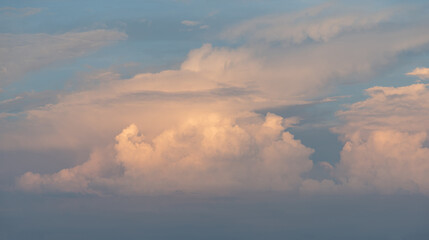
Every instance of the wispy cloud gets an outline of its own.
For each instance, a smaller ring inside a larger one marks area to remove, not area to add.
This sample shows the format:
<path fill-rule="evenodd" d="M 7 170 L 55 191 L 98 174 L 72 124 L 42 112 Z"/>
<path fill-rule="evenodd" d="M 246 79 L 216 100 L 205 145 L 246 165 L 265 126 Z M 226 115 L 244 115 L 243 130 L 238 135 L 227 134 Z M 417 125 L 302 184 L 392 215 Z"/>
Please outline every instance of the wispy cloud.
<path fill-rule="evenodd" d="M 28 8 L 30 7 L 24 8 L 5 7 L 1 7 L 3 8 L 0 8 L 0 13 L 5 15 L 8 16 L 15 16 L 22 17 L 29 16 L 37 14 L 42 11 L 42 8 Z"/>
<path fill-rule="evenodd" d="M 329 3 L 295 13 L 269 16 L 265 16 L 258 18 L 245 21 L 229 28 L 222 34 L 223 38 L 232 40 L 244 38 L 248 41 L 279 42 L 286 42 L 299 43 L 308 39 L 315 41 L 327 41 L 332 38 L 339 35 L 344 32 L 350 32 L 358 30 L 368 29 L 377 25 L 381 22 L 388 20 L 393 14 L 395 10 L 386 10 L 374 13 L 364 12 L 348 11 L 345 9 L 335 9 L 338 11 L 331 11 L 335 8 Z"/>
<path fill-rule="evenodd" d="M 181 23 L 184 25 L 189 26 L 196 26 L 201 24 L 200 22 L 196 21 L 187 20 L 183 20 Z"/>
<path fill-rule="evenodd" d="M 5 85 L 13 81 L 19 80 L 19 78 L 30 72 L 43 68 L 53 63 L 57 63 L 63 60 L 75 58 L 85 55 L 102 47 L 113 43 L 117 41 L 125 39 L 127 35 L 121 32 L 110 30 L 95 30 L 84 32 L 71 32 L 57 35 L 43 34 L 16 34 L 0 33 L 0 40 L 1 44 L 0 51 L 0 86 Z"/>
<path fill-rule="evenodd" d="M 429 79 L 429 68 L 425 68 L 424 67 L 420 68 L 416 68 L 411 72 L 407 73 L 406 75 L 412 76 L 416 76 L 423 80 L 425 79 Z"/>
<path fill-rule="evenodd" d="M 202 22 L 188 20 L 184 20 L 180 23 L 182 24 L 190 28 L 190 29 L 194 27 L 194 28 L 203 29 L 208 29 L 209 27 L 209 25 L 201 23 Z"/>

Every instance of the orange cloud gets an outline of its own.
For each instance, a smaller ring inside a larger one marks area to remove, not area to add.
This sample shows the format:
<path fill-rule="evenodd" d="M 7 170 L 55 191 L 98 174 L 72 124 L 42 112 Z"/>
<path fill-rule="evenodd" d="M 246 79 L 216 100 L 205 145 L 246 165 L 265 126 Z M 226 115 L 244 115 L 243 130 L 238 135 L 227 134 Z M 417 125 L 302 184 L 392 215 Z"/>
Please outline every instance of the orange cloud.
<path fill-rule="evenodd" d="M 263 120 L 259 116 L 251 115 L 234 119 L 215 114 L 210 115 L 191 118 L 181 125 L 171 129 L 166 130 L 154 138 L 150 139 L 139 133 L 137 126 L 133 124 L 126 128 L 117 136 L 113 154 L 108 157 L 105 150 L 101 152 L 95 152 L 87 162 L 74 168 L 66 169 L 50 175 L 44 175 L 28 172 L 19 179 L 18 184 L 21 189 L 32 191 L 54 191 L 91 193 L 116 192 L 128 194 L 155 193 L 177 191 L 194 192 L 241 190 L 290 190 L 297 189 L 302 182 L 301 175 L 312 168 L 312 162 L 309 157 L 313 150 L 304 146 L 289 133 L 284 131 L 288 126 L 283 118 L 270 113 Z"/>
<path fill-rule="evenodd" d="M 405 75 L 416 76 L 423 80 L 425 79 L 429 79 L 429 68 L 416 68 L 411 72 L 410 72 Z"/>
<path fill-rule="evenodd" d="M 83 192 L 104 192 L 100 189 L 123 189 L 128 192 L 217 189 L 250 188 L 297 189 L 301 184 L 303 188 L 316 189 L 319 182 L 312 180 L 302 180 L 300 174 L 311 169 L 311 161 L 307 161 L 311 150 L 305 147 L 281 126 L 279 117 L 267 116 L 264 121 L 243 122 L 243 116 L 254 115 L 257 109 L 308 103 L 308 99 L 324 97 L 335 84 L 353 81 L 364 81 L 379 67 L 392 62 L 398 54 L 427 45 L 429 41 L 429 33 L 422 27 L 405 28 L 373 29 L 385 16 L 363 14 L 345 17 L 347 21 L 342 25 L 343 18 L 325 19 L 321 23 L 313 19 L 300 30 L 315 40 L 311 42 L 296 41 L 295 45 L 285 44 L 276 45 L 273 39 L 256 43 L 252 41 L 238 48 L 223 48 L 205 44 L 201 48 L 192 50 L 179 69 L 140 74 L 128 79 L 107 79 L 97 86 L 58 96 L 58 102 L 24 112 L 25 118 L 10 119 L 1 117 L 0 149 L 73 149 L 77 151 L 93 149 L 97 146 L 110 146 L 116 135 L 116 147 L 93 155 L 87 163 L 52 174 L 42 175 L 27 172 L 18 183 L 24 189 L 32 189 Z M 349 111 L 338 114 L 346 123 L 337 129 L 345 141 L 357 146 L 368 142 L 376 131 L 386 133 L 396 132 L 405 138 L 418 139 L 416 133 L 422 132 L 425 109 L 419 108 L 425 100 L 426 85 L 414 85 L 404 88 L 385 88 L 377 87 L 369 89 L 370 99 L 354 104 Z M 346 169 L 340 166 L 329 170 L 346 185 L 349 183 Z M 332 180 L 324 180 L 322 189 L 338 189 Z M 357 154 L 346 154 L 345 148 L 343 164 L 349 165 L 359 161 L 346 161 Z M 310 10 L 309 15 L 316 16 L 319 10 Z M 279 30 L 290 25 L 279 22 Z M 362 104 L 371 110 L 359 109 Z M 260 176 L 252 180 L 247 176 Z M 260 149 L 257 153 L 251 149 Z M 259 31 L 252 28 L 248 31 Z"/>
<path fill-rule="evenodd" d="M 345 144 L 341 154 L 341 160 L 334 171 L 336 176 L 349 191 L 369 191 L 387 193 L 407 192 L 429 194 L 429 163 L 428 159 L 429 151 L 427 144 L 429 128 L 427 121 L 429 117 L 429 90 L 426 84 L 416 84 L 408 86 L 395 88 L 391 87 L 374 87 L 367 90 L 370 96 L 368 99 L 351 105 L 350 109 L 338 114 L 346 123 L 342 126 L 335 128 L 336 132 L 340 133 Z"/>

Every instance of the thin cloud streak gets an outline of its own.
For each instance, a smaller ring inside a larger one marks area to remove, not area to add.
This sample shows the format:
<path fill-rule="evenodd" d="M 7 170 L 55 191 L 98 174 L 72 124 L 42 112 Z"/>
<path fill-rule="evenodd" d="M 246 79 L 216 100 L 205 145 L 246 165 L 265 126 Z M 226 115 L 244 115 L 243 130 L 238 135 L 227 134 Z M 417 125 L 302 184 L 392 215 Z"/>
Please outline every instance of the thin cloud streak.
<path fill-rule="evenodd" d="M 53 35 L 47 34 L 18 34 L 0 33 L 0 41 L 1 45 L 0 50 L 0 86 L 4 86 L 18 80 L 25 75 L 53 64 L 66 60 L 83 56 L 100 48 L 109 45 L 118 41 L 126 39 L 127 35 L 124 33 L 112 30 L 95 30 L 84 32 L 70 32 L 62 34 Z"/>

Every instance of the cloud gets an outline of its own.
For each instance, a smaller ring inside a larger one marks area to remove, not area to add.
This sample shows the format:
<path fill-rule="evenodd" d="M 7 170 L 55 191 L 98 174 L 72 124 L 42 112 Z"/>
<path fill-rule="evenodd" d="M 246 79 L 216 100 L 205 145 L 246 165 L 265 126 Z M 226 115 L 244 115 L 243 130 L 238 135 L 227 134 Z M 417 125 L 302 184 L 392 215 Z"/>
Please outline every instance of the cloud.
<path fill-rule="evenodd" d="M 335 85 L 352 81 L 365 81 L 367 76 L 377 71 L 380 67 L 395 61 L 395 56 L 405 51 L 409 52 L 416 49 L 423 49 L 429 42 L 429 32 L 418 27 L 407 27 L 401 26 L 384 31 L 367 29 L 366 34 L 349 33 L 328 41 L 302 45 L 291 48 L 287 46 L 255 45 L 251 44 L 236 48 L 217 47 L 207 44 L 191 51 L 178 70 L 167 70 L 157 73 L 148 73 L 140 74 L 128 79 L 107 79 L 101 84 L 70 93 L 59 94 L 56 102 L 30 109 L 20 106 L 24 111 L 21 118 L 13 119 L 1 118 L 0 149 L 78 149 L 100 144 L 106 144 L 126 125 L 134 123 L 147 134 L 153 136 L 194 114 L 220 112 L 226 115 L 244 111 L 253 111 L 263 108 L 308 103 L 310 99 L 324 97 Z M 125 37 L 122 33 L 99 30 L 80 34 L 88 39 L 92 36 L 97 41 L 102 34 Z M 76 56 L 85 52 L 70 48 L 71 55 Z M 107 42 L 90 41 L 96 47 Z M 33 64 L 22 64 L 25 68 Z M 50 49 L 61 48 L 54 45 Z M 85 42 L 77 39 L 77 43 Z"/>
<path fill-rule="evenodd" d="M 50 103 L 55 102 L 56 98 L 56 94 L 53 92 L 45 91 L 43 92 L 29 92 L 23 93 L 13 98 L 7 99 L 0 101 L 0 113 L 15 113 L 22 112 L 46 105 Z"/>
<path fill-rule="evenodd" d="M 59 94 L 56 103 L 39 106 L 23 112 L 16 119 L 0 118 L 0 149 L 13 150 L 42 150 L 63 149 L 79 151 L 110 146 L 115 136 L 130 136 L 120 138 L 115 146 L 126 146 L 132 153 L 122 160 L 123 148 L 104 150 L 90 158 L 88 162 L 75 168 L 67 168 L 53 175 L 39 175 L 29 172 L 19 182 L 24 189 L 59 190 L 78 192 L 102 191 L 103 187 L 116 190 L 115 183 L 130 192 L 143 190 L 136 185 L 144 180 L 137 180 L 148 166 L 140 167 L 132 156 L 140 156 L 141 151 L 166 164 L 162 169 L 171 174 L 171 178 L 160 174 L 166 182 L 149 191 L 168 191 L 176 189 L 189 191 L 220 187 L 208 180 L 214 178 L 225 179 L 225 188 L 231 189 L 235 186 L 248 187 L 242 180 L 231 180 L 232 172 L 224 171 L 224 175 L 212 175 L 204 171 L 196 171 L 193 165 L 189 165 L 189 179 L 172 188 L 170 184 L 187 171 L 183 159 L 192 159 L 197 163 L 202 155 L 207 164 L 222 156 L 231 161 L 245 157 L 227 147 L 263 149 L 270 149 L 273 162 L 286 145 L 296 143 L 292 136 L 288 135 L 292 140 L 281 140 L 273 138 L 267 142 L 258 142 L 254 129 L 262 129 L 263 122 L 253 127 L 242 121 L 241 114 L 251 114 L 259 109 L 263 109 L 309 103 L 312 99 L 323 98 L 337 85 L 357 81 L 365 81 L 381 67 L 394 63 L 397 56 L 405 52 L 409 53 L 426 49 L 429 42 L 429 33 L 425 27 L 396 25 L 382 30 L 375 28 L 376 22 L 356 31 L 345 31 L 328 37 L 322 41 L 298 42 L 293 45 L 249 42 L 237 48 L 217 47 L 208 43 L 197 49 L 191 50 L 179 69 L 139 74 L 128 79 L 109 78 L 116 75 L 110 71 L 102 83 L 69 93 Z M 215 152 L 203 146 L 194 138 L 204 139 L 204 132 L 217 128 L 222 129 L 231 141 L 231 145 Z M 302 189 L 316 189 L 319 181 L 294 177 L 283 187 L 296 190 L 302 182 Z M 164 161 L 165 153 L 170 158 L 180 162 L 181 172 L 175 172 L 169 163 Z M 340 174 L 348 172 L 334 168 L 332 173 L 346 185 L 349 181 Z M 331 180 L 324 180 L 323 189 L 338 189 L 337 185 Z M 346 130 L 346 123 L 339 133 L 346 139 L 355 129 Z M 305 148 L 300 142 L 292 152 L 301 153 Z M 264 183 L 267 188 L 281 189 L 277 183 Z M 269 157 L 255 154 L 251 158 L 269 161 Z M 201 177 L 204 184 L 194 186 L 190 183 Z M 168 136 L 190 136 L 181 142 Z M 107 166 L 117 166 L 105 169 L 96 166 L 105 161 Z M 140 170 L 134 177 L 126 168 Z M 386 88 L 375 88 L 368 91 L 375 94 Z M 257 182 L 254 188 L 263 189 L 263 182 Z M 307 152 L 295 158 L 302 159 L 311 153 Z M 238 175 L 240 179 L 251 173 L 245 172 Z M 217 116 L 218 121 L 212 121 L 208 116 Z M 266 174 L 258 165 L 257 169 L 267 176 L 274 173 Z M 283 156 L 292 156 L 286 149 Z M 106 171 L 110 177 L 100 177 Z M 242 166 L 252 164 L 239 161 Z M 296 176 L 308 170 L 299 170 Z M 164 172 L 156 168 L 151 168 L 156 172 Z M 369 119 L 369 126 L 376 128 Z M 123 129 L 131 124 L 136 127 Z M 144 133 L 143 141 L 138 132 Z M 151 189 L 145 182 L 144 189 Z M 200 146 L 196 149 L 189 147 L 193 145 Z M 414 133 L 407 132 L 412 139 Z M 188 122 L 194 119 L 194 126 Z M 397 112 L 393 106 L 390 111 Z M 162 180 L 151 176 L 158 182 Z"/>
<path fill-rule="evenodd" d="M 363 30 L 371 28 L 389 19 L 393 14 L 394 10 L 388 10 L 374 13 L 366 12 L 357 12 L 356 10 L 350 11 L 336 7 L 331 3 L 326 3 L 321 5 L 301 11 L 302 12 L 277 15 L 265 16 L 245 21 L 226 30 L 222 35 L 224 38 L 232 40 L 244 38 L 248 41 L 277 42 L 285 42 L 300 43 L 308 39 L 319 42 L 327 41 L 344 32 L 349 32 Z"/>
<path fill-rule="evenodd" d="M 381 67 L 394 63 L 397 56 L 406 51 L 410 51 L 427 48 L 429 41 L 429 32 L 419 27 L 405 28 L 399 27 L 381 31 L 374 28 L 365 29 L 365 34 L 354 32 L 345 33 L 338 37 L 321 42 L 307 43 L 302 43 L 296 46 L 283 45 L 259 44 L 249 43 L 236 49 L 220 48 L 215 48 L 210 45 L 205 45 L 201 48 L 190 52 L 189 57 L 182 65 L 182 69 L 201 72 L 205 72 L 225 81 L 243 84 L 258 89 L 263 97 L 278 101 L 307 99 L 316 96 L 324 96 L 334 85 L 356 81 L 365 81 Z M 287 29 L 287 25 L 281 28 Z"/>
<path fill-rule="evenodd" d="M 0 86 L 4 86 L 11 82 L 16 80 L 28 73 L 67 59 L 77 58 L 105 46 L 126 38 L 126 34 L 117 31 L 109 30 L 94 30 L 85 32 L 70 32 L 56 35 L 44 34 L 18 34 L 0 33 L 0 42 L 2 43 L 0 49 Z"/>
<path fill-rule="evenodd" d="M 188 27 L 198 27 L 200 29 L 208 29 L 209 27 L 209 25 L 203 24 L 202 23 L 197 21 L 184 20 L 180 23 Z M 190 30 L 189 28 L 188 30 Z"/>
<path fill-rule="evenodd" d="M 0 13 L 1 13 L 7 16 L 11 16 L 24 17 L 33 15 L 38 13 L 42 11 L 42 9 L 40 8 L 32 8 L 28 7 L 24 8 L 4 7 L 0 8 Z"/>
<path fill-rule="evenodd" d="M 378 192 L 390 194 L 401 192 L 429 194 L 429 157 L 428 138 L 429 126 L 426 121 L 429 117 L 429 92 L 428 85 L 422 84 L 415 84 L 410 86 L 398 87 L 374 87 L 367 90 L 369 98 L 363 101 L 355 103 L 346 111 L 339 112 L 339 116 L 345 124 L 334 129 L 342 138 L 345 144 L 341 153 L 341 160 L 334 171 L 335 177 L 350 191 Z"/>
<path fill-rule="evenodd" d="M 96 143 L 107 143 L 124 126 L 133 122 L 154 136 L 176 123 L 194 114 L 209 113 L 213 112 L 230 113 L 242 111 L 257 106 L 266 104 L 255 96 L 253 91 L 237 83 L 222 81 L 222 72 L 210 74 L 210 70 L 204 71 L 197 71 L 193 69 L 169 70 L 153 74 L 149 73 L 139 74 L 132 78 L 119 80 L 115 79 L 105 79 L 102 84 L 67 94 L 59 94 L 57 103 L 31 109 L 24 112 L 27 117 L 11 121 L 3 120 L 3 126 L 8 125 L 8 129 L 2 128 L 3 133 L 0 140 L 2 149 L 23 149 L 78 148 L 92 145 Z M 11 103 L 5 104 L 4 108 L 12 107 Z M 254 101 L 252 106 L 247 104 Z M 213 71 L 219 71 L 216 67 Z M 57 141 L 59 137 L 63 141 Z"/>
<path fill-rule="evenodd" d="M 16 114 L 1 112 L 0 113 L 0 119 L 5 118 L 11 117 L 15 117 L 16 115 Z"/>
<path fill-rule="evenodd" d="M 180 23 L 187 26 L 196 26 L 201 24 L 200 22 L 196 21 L 186 20 L 184 20 Z"/>
<path fill-rule="evenodd" d="M 411 72 L 407 73 L 406 75 L 412 76 L 416 76 L 423 80 L 425 79 L 429 79 L 429 68 L 425 68 L 424 67 L 420 68 L 416 68 Z"/>
<path fill-rule="evenodd" d="M 249 43 L 236 48 L 218 47 L 208 44 L 190 51 L 178 70 L 167 70 L 156 73 L 139 74 L 129 79 L 108 79 L 101 84 L 70 93 L 58 94 L 58 102 L 27 110 L 22 113 L 27 117 L 11 121 L 1 120 L 2 126 L 8 126 L 0 129 L 0 149 L 20 149 L 77 148 L 106 143 L 125 125 L 135 123 L 145 132 L 155 135 L 172 126 L 174 122 L 196 113 L 252 111 L 262 108 L 308 103 L 310 99 L 323 98 L 339 84 L 348 83 L 355 81 L 366 81 L 382 67 L 393 63 L 400 53 L 424 50 L 429 42 L 429 33 L 425 27 L 399 25 L 385 30 L 366 28 L 359 32 L 346 32 L 322 42 L 304 43 L 293 46 Z M 77 44 L 71 44 L 66 37 L 66 53 L 70 52 L 68 57 L 83 55 L 88 48 L 95 48 L 108 43 L 107 39 L 112 35 L 114 39 L 125 37 L 122 33 L 111 31 L 100 30 L 82 33 L 68 33 L 73 36 L 78 35 L 87 40 L 92 37 L 94 41 L 77 40 Z M 42 61 L 34 61 L 29 48 L 30 61 L 24 64 L 16 71 L 44 64 L 64 55 L 55 53 Z M 51 44 L 50 49 L 59 49 L 64 46 Z M 46 36 L 42 34 L 42 38 L 58 39 L 51 35 Z M 85 49 L 78 52 L 74 47 Z M 51 40 L 59 45 L 61 41 Z M 95 45 L 85 45 L 86 41 Z M 11 64 L 14 68 L 19 65 Z"/>
<path fill-rule="evenodd" d="M 312 168 L 312 162 L 309 157 L 313 150 L 304 146 L 289 133 L 284 130 L 290 126 L 290 122 L 273 114 L 268 114 L 263 120 L 259 116 L 251 115 L 234 119 L 215 114 L 190 118 L 183 124 L 171 129 L 167 129 L 157 136 L 150 139 L 140 133 L 136 125 L 132 124 L 115 137 L 116 143 L 114 147 L 114 154 L 107 156 L 101 152 L 94 152 L 89 161 L 73 168 L 65 169 L 51 175 L 44 175 L 28 172 L 18 180 L 19 187 L 25 190 L 34 191 L 49 191 L 95 193 L 111 192 L 132 194 L 180 191 L 191 192 L 195 191 L 204 192 L 239 190 L 280 190 L 284 191 L 297 189 L 301 183 L 301 175 Z"/>

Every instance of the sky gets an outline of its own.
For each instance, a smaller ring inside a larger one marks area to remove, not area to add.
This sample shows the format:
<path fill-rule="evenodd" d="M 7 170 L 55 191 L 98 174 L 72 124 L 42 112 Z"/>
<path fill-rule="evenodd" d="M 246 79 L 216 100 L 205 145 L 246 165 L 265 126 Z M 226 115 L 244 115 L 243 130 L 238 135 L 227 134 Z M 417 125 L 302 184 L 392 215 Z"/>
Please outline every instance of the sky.
<path fill-rule="evenodd" d="M 128 1 L 0 0 L 0 239 L 339 239 L 429 240 L 429 1 L 354 1 L 166 0 Z"/>

